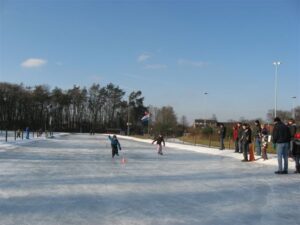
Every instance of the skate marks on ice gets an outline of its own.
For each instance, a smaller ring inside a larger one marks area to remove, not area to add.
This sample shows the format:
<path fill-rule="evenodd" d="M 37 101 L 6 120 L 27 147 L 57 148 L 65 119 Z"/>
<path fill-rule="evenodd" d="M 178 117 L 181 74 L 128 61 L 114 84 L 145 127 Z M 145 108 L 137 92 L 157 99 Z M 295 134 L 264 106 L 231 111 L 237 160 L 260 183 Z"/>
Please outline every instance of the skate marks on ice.
<path fill-rule="evenodd" d="M 248 164 L 243 164 L 234 159 L 165 148 L 164 156 L 157 158 L 156 149 L 154 145 L 129 141 L 120 139 L 121 144 L 126 153 L 128 160 L 126 164 L 120 163 L 122 150 L 120 156 L 115 158 L 115 163 L 112 163 L 110 146 L 106 148 L 107 136 L 71 135 L 62 138 L 37 142 L 33 144 L 0 153 L 0 211 L 1 225 L 20 224 L 41 224 L 45 225 L 60 224 L 128 224 L 154 224 L 238 224 L 299 224 L 297 219 L 299 192 L 299 177 L 294 175 L 283 176 L 279 177 L 273 174 L 274 168 L 262 165 Z"/>

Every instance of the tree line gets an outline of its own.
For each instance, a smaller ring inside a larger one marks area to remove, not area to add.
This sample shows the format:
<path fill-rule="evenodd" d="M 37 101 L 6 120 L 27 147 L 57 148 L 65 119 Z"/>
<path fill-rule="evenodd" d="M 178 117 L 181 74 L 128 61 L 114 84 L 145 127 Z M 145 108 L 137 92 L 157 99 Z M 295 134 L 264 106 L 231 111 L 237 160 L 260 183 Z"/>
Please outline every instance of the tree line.
<path fill-rule="evenodd" d="M 4 82 L 0 82 L 0 130 L 8 129 L 11 130 L 23 129 L 28 126 L 33 130 L 44 130 L 75 132 L 104 132 L 108 131 L 113 132 L 126 132 L 130 123 L 130 134 L 142 134 L 146 133 L 155 134 L 161 133 L 165 135 L 180 136 L 187 131 L 192 132 L 188 127 L 188 123 L 185 116 L 181 117 L 179 121 L 171 105 L 159 108 L 154 106 L 144 106 L 144 98 L 141 91 L 134 91 L 127 93 L 118 86 L 111 83 L 101 87 L 100 84 L 92 84 L 89 88 L 76 86 L 66 90 L 56 87 L 52 90 L 46 85 L 38 85 L 34 87 L 26 87 L 22 84 L 13 84 Z M 276 114 L 284 120 L 292 117 L 292 112 L 278 110 Z M 141 119 L 146 111 L 150 112 L 151 118 L 147 124 L 143 124 Z M 294 108 L 296 122 L 300 120 L 300 106 Z M 267 119 L 266 123 L 272 123 L 273 115 L 273 110 L 269 110 L 267 114 Z M 204 133 L 212 133 L 212 128 L 203 130 Z M 239 121 L 246 121 L 242 117 Z"/>
<path fill-rule="evenodd" d="M 88 88 L 74 85 L 72 88 L 66 90 L 56 87 L 52 90 L 46 85 L 38 85 L 34 87 L 27 87 L 22 84 L 16 84 L 0 82 L 0 130 L 11 130 L 24 129 L 28 127 L 32 130 L 78 132 L 126 132 L 129 124 L 131 134 L 140 134 L 149 133 L 153 135 L 159 133 L 167 134 L 182 133 L 187 125 L 183 126 L 177 122 L 176 114 L 171 106 L 165 106 L 160 108 L 152 106 L 145 107 L 144 103 L 144 98 L 141 91 L 134 91 L 127 93 L 118 86 L 111 83 L 101 87 L 100 84 L 93 84 Z M 145 112 L 150 112 L 150 120 L 146 123 L 142 123 L 141 119 L 145 114 Z"/>
<path fill-rule="evenodd" d="M 88 88 L 76 86 L 66 90 L 56 87 L 52 91 L 47 85 L 38 85 L 34 87 L 26 87 L 22 84 L 14 84 L 1 82 L 0 85 L 0 120 L 2 129 L 20 129 L 28 126 L 32 129 L 52 129 L 56 131 L 87 132 L 92 130 L 96 132 L 103 132 L 109 129 L 113 129 L 126 130 L 127 122 L 131 123 L 132 130 L 139 132 L 143 129 L 140 119 L 148 108 L 144 106 L 144 98 L 141 91 L 132 91 L 125 100 L 126 92 L 119 87 L 111 83 L 103 87 L 98 84 L 94 84 Z"/>

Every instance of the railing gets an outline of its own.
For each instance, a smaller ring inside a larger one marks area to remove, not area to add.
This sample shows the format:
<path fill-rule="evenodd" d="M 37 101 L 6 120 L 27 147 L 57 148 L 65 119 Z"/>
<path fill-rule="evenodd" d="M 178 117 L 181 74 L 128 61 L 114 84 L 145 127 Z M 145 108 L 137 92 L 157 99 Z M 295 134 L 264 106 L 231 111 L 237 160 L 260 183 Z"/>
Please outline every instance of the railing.
<path fill-rule="evenodd" d="M 0 130 L 0 142 L 4 142 L 21 140 L 26 139 L 32 139 L 42 137 L 48 138 L 53 136 L 53 132 L 47 132 L 49 131 L 44 132 L 36 131 L 30 131 L 27 136 L 27 134 L 26 131 L 14 131 Z"/>

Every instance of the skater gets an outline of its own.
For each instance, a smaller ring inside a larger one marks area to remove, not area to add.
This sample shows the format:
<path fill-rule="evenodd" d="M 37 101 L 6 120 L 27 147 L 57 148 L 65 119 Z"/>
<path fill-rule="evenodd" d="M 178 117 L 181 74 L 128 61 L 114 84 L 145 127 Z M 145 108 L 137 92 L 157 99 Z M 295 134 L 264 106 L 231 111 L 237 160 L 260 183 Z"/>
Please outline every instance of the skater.
<path fill-rule="evenodd" d="M 158 154 L 163 155 L 162 150 L 162 142 L 165 147 L 165 142 L 163 137 L 160 133 L 159 136 L 154 139 L 152 143 L 153 145 L 155 141 L 157 144 L 157 148 Z"/>
<path fill-rule="evenodd" d="M 109 135 L 108 137 L 111 142 L 112 153 L 112 157 L 113 159 L 115 155 L 119 156 L 118 151 L 119 150 L 121 150 L 121 146 L 116 136 L 117 135 L 113 135 L 113 137 L 112 137 Z"/>
<path fill-rule="evenodd" d="M 17 138 L 21 138 L 21 129 L 18 129 L 17 132 Z"/>
<path fill-rule="evenodd" d="M 274 127 L 272 135 L 273 144 L 274 144 L 276 149 L 278 160 L 278 170 L 274 172 L 276 173 L 274 174 L 288 174 L 288 162 L 289 146 L 291 138 L 289 128 L 283 123 L 282 123 L 280 118 L 275 116 L 274 121 Z M 282 159 L 284 159 L 284 167 L 282 170 Z"/>
<path fill-rule="evenodd" d="M 26 127 L 25 131 L 26 133 L 26 139 L 29 139 L 30 131 L 29 127 Z"/>
<path fill-rule="evenodd" d="M 266 125 L 262 124 L 261 127 L 261 135 L 262 151 L 262 157 L 265 161 L 266 160 L 268 159 L 267 152 L 268 144 L 268 140 L 269 132 Z"/>

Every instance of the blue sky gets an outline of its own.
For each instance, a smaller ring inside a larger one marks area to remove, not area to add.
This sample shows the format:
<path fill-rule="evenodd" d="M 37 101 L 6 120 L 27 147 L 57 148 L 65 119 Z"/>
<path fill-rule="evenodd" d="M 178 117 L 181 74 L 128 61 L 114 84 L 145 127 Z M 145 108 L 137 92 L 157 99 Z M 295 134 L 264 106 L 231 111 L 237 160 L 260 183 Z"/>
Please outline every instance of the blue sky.
<path fill-rule="evenodd" d="M 74 84 L 87 87 L 96 82 L 103 86 L 111 82 L 130 92 L 134 90 L 142 90 L 146 105 L 162 106 L 167 105 L 173 106 L 178 116 L 186 115 L 190 122 L 196 118 L 210 117 L 214 113 L 220 121 L 243 118 L 251 119 L 260 117 L 265 119 L 268 109 L 274 108 L 274 82 L 275 68 L 272 62 L 278 60 L 282 62 L 278 71 L 278 109 L 290 110 L 292 106 L 292 96 L 297 96 L 295 104 L 300 106 L 300 0 L 230 0 L 142 1 L 49 0 L 0 0 L 0 81 L 20 83 L 31 86 L 39 84 L 47 84 L 52 88 L 57 86 L 64 89 L 71 88 Z M 204 92 L 209 92 L 205 97 Z"/>

